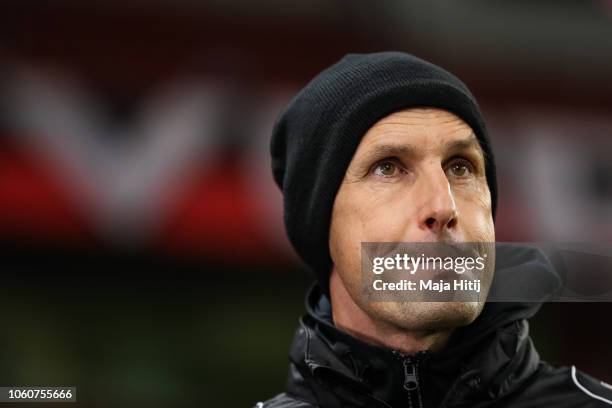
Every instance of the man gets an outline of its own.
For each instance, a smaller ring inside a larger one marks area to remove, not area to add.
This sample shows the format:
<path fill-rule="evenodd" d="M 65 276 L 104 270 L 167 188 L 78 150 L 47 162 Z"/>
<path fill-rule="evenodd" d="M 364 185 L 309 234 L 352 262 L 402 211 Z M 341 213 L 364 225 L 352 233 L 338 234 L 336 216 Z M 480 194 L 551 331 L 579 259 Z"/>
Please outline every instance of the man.
<path fill-rule="evenodd" d="M 275 123 L 271 148 L 274 178 L 284 194 L 285 228 L 295 249 L 318 279 L 306 298 L 307 314 L 302 318 L 290 350 L 290 370 L 286 391 L 257 407 L 596 407 L 612 405 L 612 388 L 573 368 L 555 368 L 541 361 L 529 337 L 527 319 L 536 313 L 540 303 L 371 301 L 361 288 L 361 242 L 495 242 L 494 223 L 497 195 L 494 158 L 480 109 L 465 85 L 455 76 L 434 65 L 405 53 L 389 52 L 364 55 L 350 54 L 317 76 L 297 95 Z M 559 283 L 546 260 L 539 252 L 526 248 L 498 247 L 494 286 L 523 274 L 547 276 L 549 291 Z"/>

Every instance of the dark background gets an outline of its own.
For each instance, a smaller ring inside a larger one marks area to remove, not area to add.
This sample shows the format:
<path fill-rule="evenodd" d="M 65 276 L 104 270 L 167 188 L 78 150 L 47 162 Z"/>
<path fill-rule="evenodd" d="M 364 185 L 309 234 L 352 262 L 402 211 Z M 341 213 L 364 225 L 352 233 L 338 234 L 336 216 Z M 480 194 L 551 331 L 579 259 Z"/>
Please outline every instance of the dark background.
<path fill-rule="evenodd" d="M 499 168 L 500 202 L 496 224 L 497 241 L 551 241 L 610 242 L 612 238 L 612 1 L 604 1 L 349 1 L 118 1 L 94 2 L 5 0 L 0 8 L 0 248 L 3 283 L 0 292 L 0 385 L 78 386 L 78 406 L 249 406 L 282 390 L 287 367 L 286 355 L 310 278 L 291 252 L 282 227 L 281 196 L 272 180 L 267 149 L 271 127 L 278 112 L 311 77 L 349 52 L 368 52 L 393 49 L 415 53 L 454 72 L 468 84 L 480 102 L 489 123 Z M 532 322 L 533 336 L 543 358 L 555 364 L 571 365 L 612 383 L 610 304 L 547 304 Z"/>

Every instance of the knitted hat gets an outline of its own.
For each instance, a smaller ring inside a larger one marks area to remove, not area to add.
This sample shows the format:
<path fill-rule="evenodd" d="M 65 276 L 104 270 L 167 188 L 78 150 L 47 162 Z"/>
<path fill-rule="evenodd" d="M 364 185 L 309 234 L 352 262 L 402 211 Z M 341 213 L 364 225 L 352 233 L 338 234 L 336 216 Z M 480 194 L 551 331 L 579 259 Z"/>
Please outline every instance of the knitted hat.
<path fill-rule="evenodd" d="M 275 181 L 282 191 L 284 199 L 284 220 L 288 238 L 299 255 L 314 273 L 323 291 L 328 294 L 328 282 L 332 264 L 329 248 L 329 231 L 334 200 L 353 155 L 365 133 L 378 121 L 391 113 L 412 107 L 436 107 L 452 112 L 461 118 L 472 128 L 485 154 L 487 180 L 491 195 L 493 218 L 496 210 L 497 190 L 494 159 L 483 118 L 476 101 L 466 86 L 458 78 L 439 67 L 409 54 L 398 52 L 382 52 L 370 54 L 349 54 L 319 74 L 297 94 L 278 118 L 273 130 L 271 144 L 272 168 Z"/>

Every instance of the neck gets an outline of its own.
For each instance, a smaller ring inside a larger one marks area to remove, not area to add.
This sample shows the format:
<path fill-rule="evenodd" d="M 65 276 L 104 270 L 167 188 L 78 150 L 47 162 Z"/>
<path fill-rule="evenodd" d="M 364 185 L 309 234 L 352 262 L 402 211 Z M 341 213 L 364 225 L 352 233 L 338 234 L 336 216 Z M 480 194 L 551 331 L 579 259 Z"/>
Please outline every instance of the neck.
<path fill-rule="evenodd" d="M 452 329 L 440 331 L 414 330 L 404 328 L 392 323 L 373 318 L 369 315 L 358 305 L 354 301 L 348 292 L 338 273 L 333 269 L 330 278 L 330 290 L 333 320 L 336 327 L 361 340 L 375 345 L 396 350 L 409 355 L 414 354 L 420 351 L 429 350 L 436 352 L 442 350 L 446 345 L 452 333 Z"/>

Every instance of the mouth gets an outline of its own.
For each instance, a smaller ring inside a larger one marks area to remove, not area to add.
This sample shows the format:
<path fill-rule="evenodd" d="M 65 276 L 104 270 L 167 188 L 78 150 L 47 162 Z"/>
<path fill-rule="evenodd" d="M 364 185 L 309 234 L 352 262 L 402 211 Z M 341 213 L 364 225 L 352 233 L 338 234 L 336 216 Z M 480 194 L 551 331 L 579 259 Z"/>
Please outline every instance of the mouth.
<path fill-rule="evenodd" d="M 433 271 L 433 273 L 431 276 L 433 279 L 445 281 L 452 281 L 456 279 L 471 280 L 475 280 L 475 275 L 472 269 L 467 269 L 463 272 L 459 273 L 452 269 L 445 269 Z"/>

